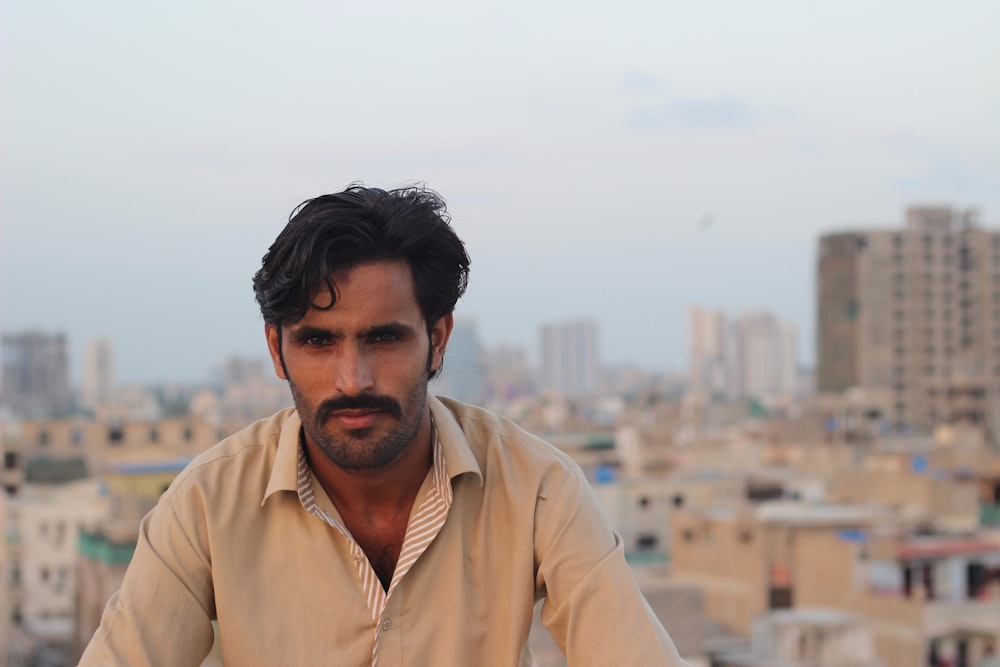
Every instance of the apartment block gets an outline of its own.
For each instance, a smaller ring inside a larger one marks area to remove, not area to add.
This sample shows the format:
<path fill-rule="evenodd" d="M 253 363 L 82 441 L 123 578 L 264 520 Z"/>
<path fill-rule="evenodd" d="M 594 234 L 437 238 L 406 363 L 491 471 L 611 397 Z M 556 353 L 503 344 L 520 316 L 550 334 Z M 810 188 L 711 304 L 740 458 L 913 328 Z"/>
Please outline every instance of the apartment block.
<path fill-rule="evenodd" d="M 723 311 L 691 306 L 688 312 L 688 395 L 702 403 L 709 400 L 732 400 L 744 398 L 767 400 L 795 395 L 799 390 L 798 349 L 798 335 L 796 326 L 767 311 L 746 312 L 731 320 Z"/>
<path fill-rule="evenodd" d="M 482 347 L 475 321 L 466 319 L 457 319 L 454 324 L 440 375 L 431 386 L 431 391 L 436 394 L 446 395 L 461 401 L 477 404 L 481 404 L 486 397 L 487 389 Z"/>
<path fill-rule="evenodd" d="M 1000 233 L 980 227 L 976 211 L 960 211 L 944 207 L 908 208 L 904 227 L 859 229 L 827 234 L 820 239 L 817 272 L 817 380 L 819 392 L 840 393 L 859 387 L 878 399 L 871 409 L 881 421 L 898 432 L 930 432 L 938 423 L 968 423 L 985 426 L 995 442 L 1000 421 Z"/>
<path fill-rule="evenodd" d="M 107 513 L 107 499 L 102 493 L 98 480 L 92 479 L 57 485 L 26 485 L 18 496 L 9 500 L 8 513 L 7 555 L 9 568 L 10 617 L 17 630 L 11 637 L 11 653 L 30 664 L 68 664 L 74 624 L 74 609 L 76 593 L 77 540 L 80 532 L 95 527 Z"/>
<path fill-rule="evenodd" d="M 541 330 L 541 388 L 567 397 L 584 397 L 596 395 L 600 389 L 600 367 L 598 343 L 598 327 L 596 321 L 585 319 L 565 323 L 544 325 Z"/>
<path fill-rule="evenodd" d="M 715 657 L 713 664 L 723 667 L 882 667 L 883 663 L 875 657 L 872 634 L 867 619 L 859 615 L 828 608 L 799 608 L 770 612 L 759 617 L 754 621 L 749 650 L 726 653 Z"/>
<path fill-rule="evenodd" d="M 757 620 L 776 611 L 799 608 L 832 608 L 865 618 L 871 630 L 875 656 L 888 667 L 937 667 L 946 664 L 956 667 L 976 667 L 1000 639 L 1000 544 L 979 532 L 950 533 L 932 532 L 901 514 L 877 507 L 793 504 L 772 501 L 749 511 L 676 513 L 672 533 L 672 571 L 677 581 L 698 585 L 704 589 L 706 614 L 745 636 L 752 633 Z"/>
<path fill-rule="evenodd" d="M 96 412 L 111 401 L 114 388 L 114 351 L 112 342 L 105 338 L 88 339 L 85 349 L 81 394 L 81 402 L 84 407 Z"/>
<path fill-rule="evenodd" d="M 0 358 L 2 362 L 2 384 L 0 388 L 0 399 L 15 416 L 23 418 L 42 418 L 66 414 L 72 406 L 72 395 L 69 382 L 67 339 L 64 334 L 51 335 L 36 331 L 28 331 L 23 333 L 5 334 L 0 338 Z"/>

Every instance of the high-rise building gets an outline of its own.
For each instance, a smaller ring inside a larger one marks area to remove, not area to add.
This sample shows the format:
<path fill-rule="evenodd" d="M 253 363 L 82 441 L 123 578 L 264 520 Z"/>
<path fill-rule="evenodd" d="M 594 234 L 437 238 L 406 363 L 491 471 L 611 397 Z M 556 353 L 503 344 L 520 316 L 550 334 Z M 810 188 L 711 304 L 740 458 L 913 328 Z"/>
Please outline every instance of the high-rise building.
<path fill-rule="evenodd" d="M 732 397 L 738 394 L 738 387 L 733 376 L 735 370 L 734 347 L 728 319 L 723 311 L 696 306 L 688 307 L 688 383 L 689 391 L 704 398 L 719 397 Z"/>
<path fill-rule="evenodd" d="M 482 349 L 475 321 L 456 319 L 448 344 L 442 369 L 433 392 L 467 402 L 480 403 L 484 400 L 486 393 L 486 382 L 482 357 Z"/>
<path fill-rule="evenodd" d="M 97 338 L 88 341 L 85 348 L 81 398 L 83 405 L 91 409 L 95 410 L 105 405 L 110 401 L 114 385 L 113 374 L 113 345 L 109 339 Z"/>
<path fill-rule="evenodd" d="M 487 388 L 487 399 L 502 402 L 535 395 L 537 382 L 535 370 L 531 363 L 527 350 L 519 347 L 504 345 L 500 345 L 484 350 L 483 356 Z"/>
<path fill-rule="evenodd" d="M 723 311 L 693 306 L 689 308 L 688 327 L 689 334 L 688 353 L 689 370 L 688 387 L 692 395 L 705 399 L 722 399 L 731 400 L 743 398 L 765 399 L 795 394 L 798 386 L 797 327 L 767 311 L 746 313 L 731 321 Z"/>
<path fill-rule="evenodd" d="M 64 413 L 70 409 L 72 398 L 69 382 L 67 348 L 67 340 L 64 334 L 49 335 L 35 331 L 13 334 L 4 334 L 0 340 L 3 367 L 1 396 L 4 404 L 16 415 L 27 418 L 40 418 Z"/>
<path fill-rule="evenodd" d="M 598 347 L 598 329 L 595 320 L 582 319 L 566 323 L 545 325 L 541 330 L 541 389 L 553 391 L 568 397 L 582 397 L 595 395 L 600 390 L 600 367 Z"/>
<path fill-rule="evenodd" d="M 798 388 L 797 328 L 792 323 L 782 320 L 767 311 L 743 314 L 735 323 L 736 344 L 739 348 L 737 370 L 741 397 L 762 398 L 794 394 Z"/>
<path fill-rule="evenodd" d="M 840 393 L 854 387 L 862 388 L 879 417 L 900 431 L 926 431 L 941 423 L 960 422 L 984 425 L 995 439 L 1000 421 L 1000 233 L 979 227 L 976 211 L 959 211 L 944 207 L 908 208 L 905 227 L 894 229 L 861 229 L 828 234 L 820 239 L 817 273 L 817 383 L 819 392 Z"/>

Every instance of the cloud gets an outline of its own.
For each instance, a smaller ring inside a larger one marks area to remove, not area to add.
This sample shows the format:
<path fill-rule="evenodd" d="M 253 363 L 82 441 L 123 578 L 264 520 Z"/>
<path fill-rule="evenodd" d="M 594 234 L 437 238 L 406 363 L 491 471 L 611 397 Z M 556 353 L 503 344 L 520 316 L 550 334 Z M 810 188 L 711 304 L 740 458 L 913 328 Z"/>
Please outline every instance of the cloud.
<path fill-rule="evenodd" d="M 932 160 L 923 174 L 915 178 L 904 179 L 898 182 L 897 186 L 908 198 L 925 197 L 961 198 L 972 204 L 986 197 L 988 193 L 1000 191 L 1000 178 L 986 170 L 979 169 L 965 162 L 951 158 Z"/>
<path fill-rule="evenodd" d="M 664 87 L 661 81 L 655 77 L 644 72 L 638 71 L 630 71 L 623 76 L 620 83 L 620 87 L 623 92 L 630 94 L 646 94 L 661 91 Z"/>
<path fill-rule="evenodd" d="M 669 97 L 656 106 L 635 106 L 628 113 L 628 125 L 633 131 L 644 132 L 702 131 L 744 131 L 779 122 L 783 119 L 776 115 L 762 113 L 739 99 L 729 96 L 718 96 L 706 98 L 683 98 Z"/>

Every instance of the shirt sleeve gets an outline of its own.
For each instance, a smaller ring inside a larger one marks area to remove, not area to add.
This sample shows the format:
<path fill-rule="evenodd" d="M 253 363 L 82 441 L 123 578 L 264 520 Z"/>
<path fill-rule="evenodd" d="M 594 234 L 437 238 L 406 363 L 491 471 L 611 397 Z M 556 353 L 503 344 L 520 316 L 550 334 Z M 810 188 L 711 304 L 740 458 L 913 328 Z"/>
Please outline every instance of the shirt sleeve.
<path fill-rule="evenodd" d="M 686 666 L 666 631 L 644 598 L 625 559 L 622 540 L 610 527 L 593 491 L 579 469 L 574 467 L 560 480 L 541 490 L 536 509 L 536 541 L 537 585 L 545 594 L 541 615 L 542 622 L 566 657 L 569 667 L 628 665 L 675 667 Z"/>
<path fill-rule="evenodd" d="M 212 648 L 214 633 L 211 621 L 214 616 L 214 600 L 206 537 L 203 533 L 204 521 L 195 507 L 179 514 L 168 492 L 140 524 L 136 549 L 120 589 L 107 603 L 98 629 L 85 650 L 80 662 L 80 667 L 198 667 Z"/>

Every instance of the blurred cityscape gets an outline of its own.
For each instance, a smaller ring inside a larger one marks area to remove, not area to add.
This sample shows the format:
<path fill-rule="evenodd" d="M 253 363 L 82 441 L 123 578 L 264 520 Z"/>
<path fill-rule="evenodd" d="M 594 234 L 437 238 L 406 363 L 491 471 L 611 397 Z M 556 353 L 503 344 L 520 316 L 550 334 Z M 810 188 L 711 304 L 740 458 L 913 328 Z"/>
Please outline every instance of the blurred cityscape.
<path fill-rule="evenodd" d="M 601 364 L 598 321 L 586 318 L 543 325 L 534 351 L 507 346 L 483 347 L 475 320 L 457 320 L 442 373 L 430 390 L 498 410 L 572 455 L 586 472 L 625 548 L 647 598 L 691 666 L 736 667 L 995 667 L 1000 638 L 1000 230 L 987 229 L 974 210 L 911 206 L 903 219 L 825 234 L 819 240 L 815 275 L 816 359 L 800 364 L 798 329 L 766 302 L 750 312 L 726 313 L 707 304 L 691 304 L 687 317 L 687 369 L 671 374 Z M 292 404 L 266 358 L 228 358 L 205 385 L 120 386 L 115 380 L 115 340 L 87 340 L 78 388 L 71 386 L 67 333 L 39 331 L 3 332 L 0 407 L 5 548 L 1 553 L 0 642 L 10 665 L 74 665 L 130 561 L 139 521 L 191 457 L 253 420 Z M 537 626 L 530 639 L 538 666 L 566 665 L 551 639 Z"/>

